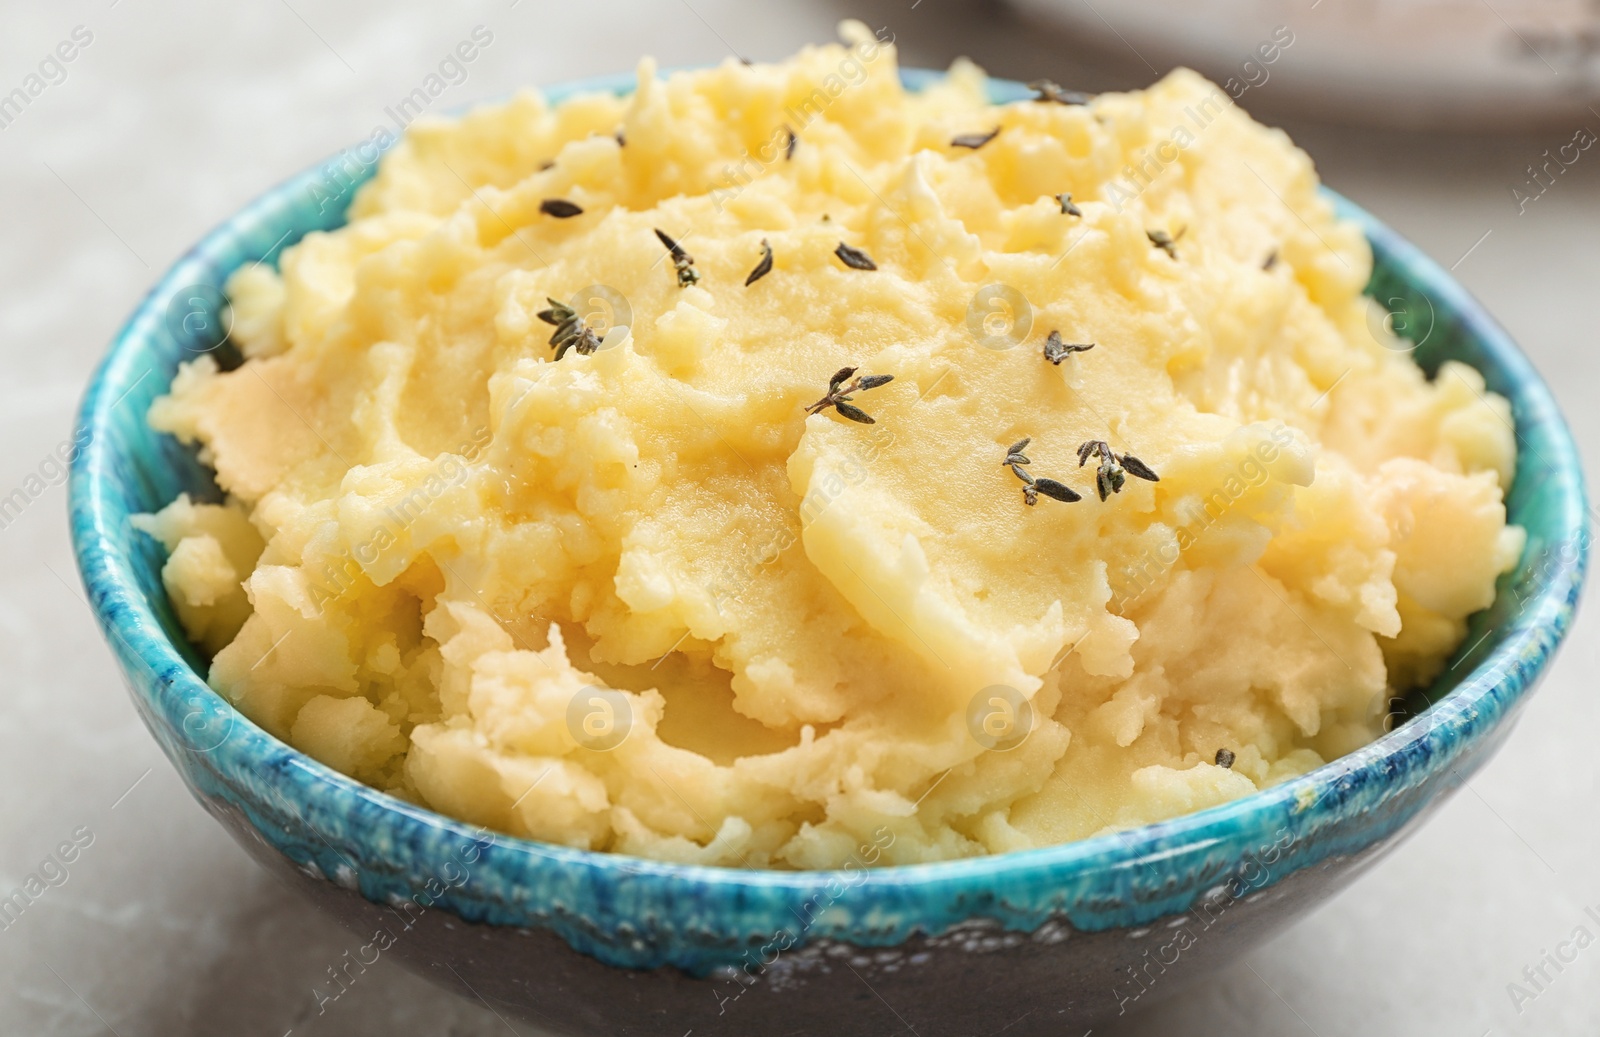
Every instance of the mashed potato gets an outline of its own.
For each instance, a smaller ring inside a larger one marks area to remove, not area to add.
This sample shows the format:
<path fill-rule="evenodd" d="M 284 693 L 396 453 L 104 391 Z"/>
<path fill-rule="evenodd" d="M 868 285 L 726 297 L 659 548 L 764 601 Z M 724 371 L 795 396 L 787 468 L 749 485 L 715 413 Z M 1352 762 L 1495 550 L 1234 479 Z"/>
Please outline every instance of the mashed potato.
<path fill-rule="evenodd" d="M 647 60 L 632 96 L 586 95 L 553 107 L 533 91 L 451 121 L 419 121 L 360 193 L 344 229 L 308 235 L 273 269 L 248 267 L 229 282 L 242 367 L 191 362 L 149 415 L 154 425 L 200 447 L 229 503 L 179 502 L 140 523 L 171 550 L 164 579 L 190 635 L 215 653 L 209 681 L 263 728 L 355 778 L 467 821 L 542 840 L 677 861 L 794 868 L 934 860 L 1058 843 L 1219 804 L 1308 770 L 1375 737 L 1391 691 L 1434 676 L 1523 546 L 1501 503 L 1516 462 L 1507 406 L 1472 369 L 1450 363 L 1430 382 L 1361 294 L 1372 260 L 1359 229 L 1335 219 L 1306 156 L 1191 72 L 1177 71 L 1142 93 L 989 106 L 982 72 L 965 62 L 920 95 L 900 87 L 891 44 L 848 22 L 844 45 L 808 49 L 782 65 L 724 66 L 661 78 Z M 809 414 L 838 370 L 894 378 Z M 1024 437 L 1027 464 L 1001 464 Z M 1080 443 L 1105 447 L 1079 466 Z"/>

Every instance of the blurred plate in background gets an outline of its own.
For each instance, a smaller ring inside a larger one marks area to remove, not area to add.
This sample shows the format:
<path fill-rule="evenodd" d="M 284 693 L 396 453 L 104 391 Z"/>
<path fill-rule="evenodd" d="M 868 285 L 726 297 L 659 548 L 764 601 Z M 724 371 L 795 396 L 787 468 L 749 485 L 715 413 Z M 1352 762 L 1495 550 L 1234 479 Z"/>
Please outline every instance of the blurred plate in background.
<path fill-rule="evenodd" d="M 1558 125 L 1586 119 L 1600 127 L 1600 74 L 1600 0 L 1183 0 L 1009 0 L 1020 12 L 1093 38 L 1109 49 L 1122 49 L 1159 71 L 1184 64 L 1214 79 L 1248 107 L 1342 121 L 1414 127 L 1526 129 L 1533 123 Z"/>

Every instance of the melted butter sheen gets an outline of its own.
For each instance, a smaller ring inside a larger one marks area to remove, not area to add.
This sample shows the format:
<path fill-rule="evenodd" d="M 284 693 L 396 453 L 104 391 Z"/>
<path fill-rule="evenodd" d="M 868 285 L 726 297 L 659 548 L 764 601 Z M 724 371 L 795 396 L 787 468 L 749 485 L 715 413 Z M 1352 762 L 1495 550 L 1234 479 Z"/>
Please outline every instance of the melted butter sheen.
<path fill-rule="evenodd" d="M 1306 156 L 1189 71 L 1089 105 L 986 104 L 983 73 L 966 62 L 921 95 L 900 88 L 892 46 L 846 22 L 845 44 L 807 49 L 785 63 L 658 76 L 646 61 L 632 97 L 584 96 L 552 107 L 533 91 L 451 121 L 419 120 L 357 197 L 348 226 L 287 249 L 279 271 L 248 267 L 228 284 L 244 366 L 224 374 L 206 357 L 186 366 L 150 420 L 203 450 L 230 502 L 174 505 L 139 522 L 172 552 L 163 577 L 191 636 L 215 653 L 210 682 L 267 729 L 343 772 L 456 817 L 538 839 L 679 861 L 789 868 L 925 861 L 1044 845 L 1199 810 L 1300 773 L 1375 737 L 1390 692 L 1433 675 L 1522 546 L 1501 505 L 1516 460 L 1505 405 L 1470 368 L 1448 364 L 1430 384 L 1360 294 L 1372 261 L 1359 231 L 1334 219 Z M 1156 470 L 1101 502 L 1077 448 L 1098 439 Z M 895 378 L 852 398 L 875 424 L 806 411 L 841 367 Z M 588 315 L 601 343 L 552 359 L 550 297 Z M 1005 451 L 1026 436 L 1030 474 L 1063 482 L 1084 498 L 1026 503 Z M 1049 331 L 1095 347 L 1050 364 L 1042 352 Z M 683 277 L 655 230 L 677 240 L 699 278 Z M 841 260 L 841 243 L 871 259 L 875 271 Z"/>

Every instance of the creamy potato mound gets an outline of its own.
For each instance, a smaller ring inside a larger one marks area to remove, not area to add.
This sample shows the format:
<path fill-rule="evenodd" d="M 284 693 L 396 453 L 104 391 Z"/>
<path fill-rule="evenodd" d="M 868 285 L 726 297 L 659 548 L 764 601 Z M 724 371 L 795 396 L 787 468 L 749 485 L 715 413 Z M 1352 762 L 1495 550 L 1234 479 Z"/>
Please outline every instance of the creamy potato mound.
<path fill-rule="evenodd" d="M 1433 677 L 1523 546 L 1501 503 L 1516 462 L 1507 404 L 1459 363 L 1426 378 L 1363 292 L 1372 259 L 1359 229 L 1335 218 L 1306 156 L 1190 71 L 1090 103 L 986 103 L 984 74 L 964 61 L 925 93 L 901 88 L 892 45 L 847 22 L 844 45 L 809 48 L 785 63 L 659 75 L 646 60 L 631 96 L 587 95 L 553 106 L 532 90 L 458 119 L 417 122 L 359 193 L 345 228 L 309 235 L 272 268 L 246 267 L 227 284 L 243 365 L 225 372 L 208 356 L 186 365 L 149 420 L 200 449 L 228 498 L 223 506 L 181 500 L 139 524 L 170 549 L 164 582 L 193 639 L 215 654 L 209 682 L 263 728 L 352 777 L 466 821 L 534 839 L 676 861 L 787 868 L 928 861 L 1053 844 L 1214 806 L 1301 773 L 1374 739 L 1392 693 Z M 1101 500 L 1078 446 L 1098 439 L 1154 469 Z M 873 425 L 813 405 L 843 367 L 894 379 L 852 397 Z M 1024 484 L 1001 460 L 1025 436 L 1029 477 L 1063 482 L 1083 499 L 1024 501 Z M 549 300 L 575 304 L 593 337 L 555 360 Z M 1049 332 L 1093 348 L 1048 361 Z M 747 286 L 768 243 L 772 270 Z M 847 266 L 841 243 L 877 266 Z"/>

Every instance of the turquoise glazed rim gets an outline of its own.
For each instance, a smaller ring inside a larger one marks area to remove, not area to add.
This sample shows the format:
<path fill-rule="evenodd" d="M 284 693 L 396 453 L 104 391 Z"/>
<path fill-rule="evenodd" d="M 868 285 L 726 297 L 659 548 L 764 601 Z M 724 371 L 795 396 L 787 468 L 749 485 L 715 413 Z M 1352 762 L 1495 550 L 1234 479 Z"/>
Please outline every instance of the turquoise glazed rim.
<path fill-rule="evenodd" d="M 159 509 L 182 491 L 216 500 L 211 474 L 188 449 L 148 428 L 143 417 L 152 400 L 166 392 L 179 362 L 219 346 L 214 304 L 227 274 L 249 262 L 271 262 L 306 233 L 339 226 L 355 189 L 371 175 L 375 155 L 350 150 L 268 192 L 211 233 L 174 265 L 136 309 L 88 388 L 79 420 L 93 435 L 71 471 L 70 514 L 76 554 L 90 600 L 146 723 L 203 805 L 246 817 L 258 837 L 302 868 L 381 903 L 425 895 L 469 922 L 552 930 L 576 950 L 613 965 L 640 968 L 672 965 L 698 976 L 746 961 L 750 950 L 789 930 L 797 945 L 824 939 L 880 948 L 975 921 L 1035 935 L 1053 919 L 1087 932 L 1136 927 L 1189 909 L 1199 897 L 1247 870 L 1267 848 L 1287 846 L 1269 882 L 1388 841 L 1488 757 L 1569 627 L 1584 577 L 1589 539 L 1585 495 L 1577 450 L 1547 388 L 1504 332 L 1444 270 L 1363 210 L 1329 192 L 1342 216 L 1362 226 L 1376 254 L 1370 291 L 1419 343 L 1416 356 L 1430 373 L 1449 357 L 1470 363 L 1512 404 L 1522 463 L 1507 502 L 1511 519 L 1528 530 L 1528 546 L 1518 569 L 1502 578 L 1494 607 L 1474 618 L 1461 654 L 1436 686 L 1414 697 L 1393 730 L 1375 742 L 1303 776 L 1234 802 L 1162 823 L 1042 849 L 931 864 L 823 872 L 776 872 L 679 865 L 495 836 L 357 783 L 266 734 L 205 685 L 203 661 L 186 641 L 162 588 L 160 545 L 131 529 L 130 516 Z M 550 88 L 552 101 L 589 90 L 630 91 L 632 77 L 614 76 Z M 796 934 L 796 907 L 821 896 L 831 904 Z M 1030 96 L 1020 83 L 994 81 L 996 102 Z M 905 82 L 918 90 L 939 73 L 907 71 Z"/>

